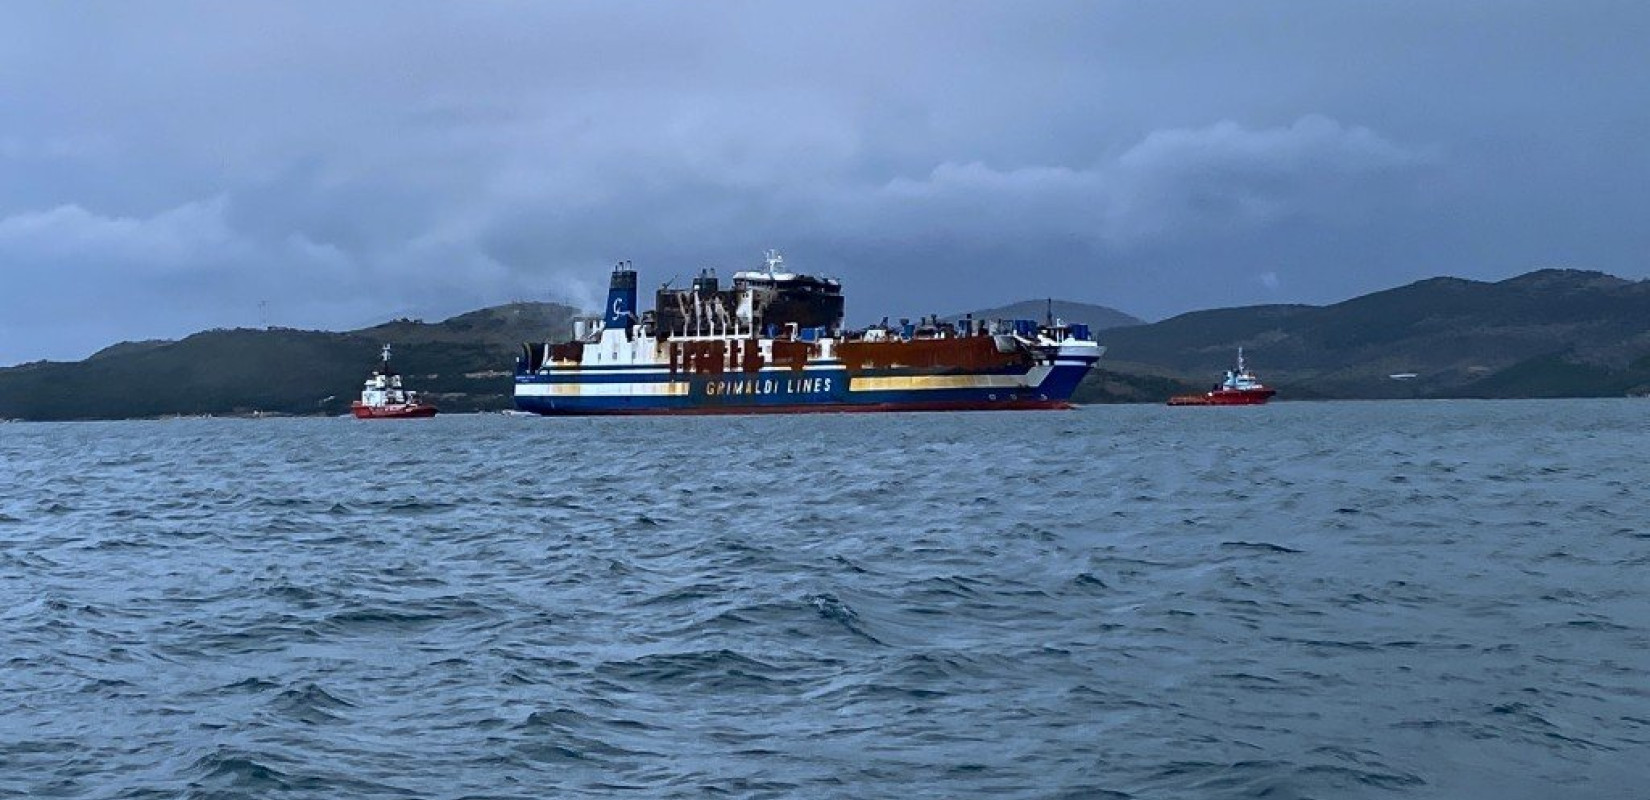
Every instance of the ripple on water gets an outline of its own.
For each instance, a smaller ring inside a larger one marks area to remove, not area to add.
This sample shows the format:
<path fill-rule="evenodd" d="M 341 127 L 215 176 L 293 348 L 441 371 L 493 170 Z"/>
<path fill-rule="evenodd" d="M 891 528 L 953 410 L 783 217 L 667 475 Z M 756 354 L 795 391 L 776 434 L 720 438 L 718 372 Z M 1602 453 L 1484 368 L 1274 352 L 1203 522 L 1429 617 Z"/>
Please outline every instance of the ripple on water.
<path fill-rule="evenodd" d="M 980 797 L 1030 798 L 1634 796 L 1650 724 L 1646 617 L 1638 610 L 1650 516 L 1640 407 L 1627 402 L 1283 404 L 1233 414 L 1189 415 L 1158 407 L 1098 407 L 1067 414 L 898 415 L 780 419 L 551 420 L 454 416 L 414 428 L 317 419 L 7 426 L 0 453 L 0 615 L 0 796 L 115 797 Z M 360 475 L 365 457 L 417 467 Z"/>

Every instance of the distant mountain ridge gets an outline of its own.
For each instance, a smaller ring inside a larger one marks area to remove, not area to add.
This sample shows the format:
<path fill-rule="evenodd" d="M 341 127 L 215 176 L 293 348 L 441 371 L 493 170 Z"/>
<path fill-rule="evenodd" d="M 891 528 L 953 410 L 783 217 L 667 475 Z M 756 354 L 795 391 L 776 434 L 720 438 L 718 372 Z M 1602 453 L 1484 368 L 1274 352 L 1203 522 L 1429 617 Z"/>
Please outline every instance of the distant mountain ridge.
<path fill-rule="evenodd" d="M 1237 347 L 1244 347 L 1254 370 L 1284 390 L 1280 397 L 1495 397 L 1618 396 L 1650 386 L 1645 360 L 1650 354 L 1650 282 L 1629 281 L 1600 272 L 1548 269 L 1493 283 L 1438 277 L 1324 306 L 1280 305 L 1218 309 L 1187 313 L 1156 323 L 1110 331 L 1103 339 L 1109 350 L 1103 366 L 1113 371 L 1169 374 L 1206 385 L 1232 362 Z M 1390 375 L 1415 373 L 1414 380 L 1393 380 Z"/>
<path fill-rule="evenodd" d="M 467 411 L 509 407 L 512 384 L 509 371 L 522 342 L 564 336 L 575 310 L 554 303 L 515 303 L 462 314 L 434 324 L 405 319 L 342 333 L 277 328 L 209 330 L 175 341 L 130 342 L 113 345 L 80 362 L 38 362 L 0 370 L 0 417 L 38 420 L 148 417 L 174 415 L 257 413 L 296 414 L 342 414 L 377 361 L 381 344 L 393 343 L 395 364 L 407 376 L 410 387 L 424 392 L 446 410 Z"/>
<path fill-rule="evenodd" d="M 1055 301 L 1054 315 L 1093 326 L 1109 352 L 1076 395 L 1080 402 L 1162 402 L 1169 394 L 1206 387 L 1232 363 L 1237 347 L 1244 347 L 1252 367 L 1286 399 L 1332 398 L 1617 396 L 1650 392 L 1650 283 L 1579 270 L 1542 270 L 1495 283 L 1438 277 L 1324 306 L 1270 305 L 1191 312 L 1151 324 L 1102 306 Z M 126 342 L 110 346 L 79 363 L 41 362 L 0 369 L 0 417 L 45 420 L 246 413 L 343 414 L 387 341 L 409 383 L 452 411 L 500 409 L 511 406 L 511 370 L 521 342 L 564 338 L 576 310 L 553 303 L 519 303 L 471 311 L 434 324 L 405 319 L 341 333 L 282 329 L 212 330 L 175 341 Z M 1043 318 L 1048 301 L 1032 300 L 974 312 L 974 318 Z"/>
<path fill-rule="evenodd" d="M 1052 316 L 1066 321 L 1084 323 L 1096 331 L 1144 324 L 1144 320 L 1107 306 L 1063 300 L 1025 300 L 1007 305 L 971 312 L 975 319 L 1033 319 L 1042 321 L 1049 313 L 1052 305 Z M 944 319 L 955 321 L 969 315 L 964 313 L 949 316 Z"/>

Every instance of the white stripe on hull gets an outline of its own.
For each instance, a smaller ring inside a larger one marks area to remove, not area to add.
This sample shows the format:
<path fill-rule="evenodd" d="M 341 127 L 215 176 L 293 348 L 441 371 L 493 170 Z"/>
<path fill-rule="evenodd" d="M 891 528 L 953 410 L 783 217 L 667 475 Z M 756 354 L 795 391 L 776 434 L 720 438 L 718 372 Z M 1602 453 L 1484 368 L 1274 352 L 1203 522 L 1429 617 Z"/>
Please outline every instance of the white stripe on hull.
<path fill-rule="evenodd" d="M 539 383 L 517 384 L 515 394 L 519 397 L 571 397 L 684 396 L 689 393 L 690 384 L 685 381 L 669 382 L 623 383 Z"/>

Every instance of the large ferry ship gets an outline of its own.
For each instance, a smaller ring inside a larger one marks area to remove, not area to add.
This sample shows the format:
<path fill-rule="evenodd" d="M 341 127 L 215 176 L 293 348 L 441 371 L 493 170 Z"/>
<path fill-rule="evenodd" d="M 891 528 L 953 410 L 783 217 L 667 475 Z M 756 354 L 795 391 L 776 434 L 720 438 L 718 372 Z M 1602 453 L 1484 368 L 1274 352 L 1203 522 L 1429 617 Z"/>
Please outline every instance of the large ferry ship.
<path fill-rule="evenodd" d="M 941 320 L 935 317 L 849 330 L 844 327 L 844 300 L 838 280 L 788 272 L 778 253 L 769 250 L 765 269 L 737 272 L 725 288 L 712 271 L 703 271 L 687 288 L 660 288 L 652 311 L 638 312 L 637 272 L 625 261 L 613 269 L 604 316 L 576 320 L 570 341 L 526 344 L 515 368 L 515 402 L 519 409 L 546 415 L 756 413 L 1069 408 L 1072 392 L 1103 352 L 1086 325 L 1055 320 Z"/>

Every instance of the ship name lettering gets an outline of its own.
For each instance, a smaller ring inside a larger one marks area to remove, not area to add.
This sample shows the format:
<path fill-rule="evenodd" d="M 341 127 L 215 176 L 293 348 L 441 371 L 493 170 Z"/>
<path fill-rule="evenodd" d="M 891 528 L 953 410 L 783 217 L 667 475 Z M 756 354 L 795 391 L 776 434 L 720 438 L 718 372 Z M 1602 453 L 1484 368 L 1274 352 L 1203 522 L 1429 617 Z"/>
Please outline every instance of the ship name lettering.
<path fill-rule="evenodd" d="M 816 377 L 814 378 L 790 378 L 782 381 L 770 378 L 721 380 L 712 380 L 705 383 L 704 389 L 705 395 L 714 397 L 829 393 L 832 389 L 832 377 Z"/>

